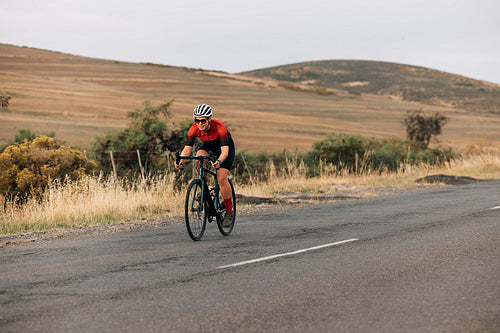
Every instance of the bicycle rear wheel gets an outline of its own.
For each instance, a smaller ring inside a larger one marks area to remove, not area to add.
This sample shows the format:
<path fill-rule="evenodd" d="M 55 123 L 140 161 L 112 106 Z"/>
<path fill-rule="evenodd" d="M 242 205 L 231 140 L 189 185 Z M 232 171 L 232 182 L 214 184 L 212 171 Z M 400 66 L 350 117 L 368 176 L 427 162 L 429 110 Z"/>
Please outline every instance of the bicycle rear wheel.
<path fill-rule="evenodd" d="M 185 203 L 185 221 L 187 230 L 190 237 L 195 241 L 200 240 L 204 233 L 206 227 L 207 215 L 206 209 L 202 203 L 202 182 L 198 179 L 194 179 L 190 184 L 187 191 Z"/>
<path fill-rule="evenodd" d="M 230 234 L 234 227 L 236 215 L 236 201 L 234 188 L 232 183 L 230 179 L 228 179 L 231 189 L 232 199 L 232 203 L 233 217 L 231 223 L 229 227 L 225 228 L 222 226 L 222 222 L 224 216 L 225 210 L 226 212 L 224 201 L 220 192 L 216 195 L 218 195 L 218 199 L 219 207 L 218 211 L 222 213 L 222 219 L 221 220 L 217 219 L 217 225 L 219 230 L 224 236 L 228 236 Z"/>

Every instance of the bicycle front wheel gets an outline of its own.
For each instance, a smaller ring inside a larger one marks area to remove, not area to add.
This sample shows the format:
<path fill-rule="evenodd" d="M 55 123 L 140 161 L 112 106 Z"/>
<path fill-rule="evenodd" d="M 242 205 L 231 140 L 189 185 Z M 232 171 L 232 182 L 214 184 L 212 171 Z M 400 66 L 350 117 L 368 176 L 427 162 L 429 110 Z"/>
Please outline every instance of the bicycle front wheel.
<path fill-rule="evenodd" d="M 195 241 L 200 240 L 204 233 L 206 227 L 207 215 L 206 209 L 202 203 L 202 182 L 198 179 L 194 179 L 190 184 L 187 191 L 185 203 L 185 221 L 187 230 L 190 237 Z"/>

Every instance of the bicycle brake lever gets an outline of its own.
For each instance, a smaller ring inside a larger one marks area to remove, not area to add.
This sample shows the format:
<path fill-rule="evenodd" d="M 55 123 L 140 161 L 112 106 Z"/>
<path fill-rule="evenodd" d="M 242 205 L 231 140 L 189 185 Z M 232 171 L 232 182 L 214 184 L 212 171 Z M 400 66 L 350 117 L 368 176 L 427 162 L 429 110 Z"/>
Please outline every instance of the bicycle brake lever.
<path fill-rule="evenodd" d="M 176 156 L 176 160 L 175 164 L 178 165 L 179 165 L 181 160 L 180 153 L 177 151 L 175 155 Z M 179 169 L 183 169 L 183 168 L 182 164 Z"/>

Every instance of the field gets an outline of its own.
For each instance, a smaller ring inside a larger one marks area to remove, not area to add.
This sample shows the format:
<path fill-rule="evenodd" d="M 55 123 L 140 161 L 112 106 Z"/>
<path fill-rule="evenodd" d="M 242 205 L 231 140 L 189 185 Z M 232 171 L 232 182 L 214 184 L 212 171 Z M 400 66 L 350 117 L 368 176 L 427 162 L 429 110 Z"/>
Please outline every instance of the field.
<path fill-rule="evenodd" d="M 244 186 L 237 184 L 237 193 L 247 196 L 275 197 L 288 190 L 297 193 L 328 193 L 336 190 L 336 186 L 414 186 L 414 179 L 430 174 L 441 173 L 480 178 L 499 178 L 499 165 L 498 152 L 500 148 L 500 115 L 493 113 L 475 113 L 456 107 L 433 106 L 403 100 L 393 95 L 380 95 L 314 87 L 301 83 L 292 83 L 262 78 L 185 68 L 94 59 L 48 51 L 0 44 L 0 90 L 14 93 L 8 109 L 0 112 L 0 145 L 4 144 L 22 129 L 29 129 L 38 134 L 55 132 L 57 138 L 82 148 L 87 147 L 95 136 L 114 129 L 124 128 L 128 125 L 127 112 L 142 107 L 143 100 L 148 99 L 154 104 L 174 98 L 170 128 L 175 128 L 181 121 L 191 118 L 193 107 L 201 102 L 213 105 L 216 118 L 223 120 L 229 127 L 238 149 L 253 151 L 309 150 L 313 143 L 335 133 L 349 133 L 375 137 L 393 136 L 404 137 L 405 133 L 402 121 L 408 111 L 419 109 L 441 112 L 450 119 L 439 142 L 460 152 L 484 152 L 437 167 L 421 165 L 391 173 L 337 174 L 326 168 L 321 177 L 306 179 L 303 170 L 297 170 L 291 175 L 283 175 L 264 183 Z M 147 182 L 139 179 L 126 186 L 117 186 L 111 175 L 89 176 L 79 181 L 60 186 L 56 182 L 44 190 L 42 200 L 30 199 L 23 207 L 8 201 L 0 213 L 0 235 L 139 220 L 181 215 L 184 193 L 175 188 L 172 173 L 165 176 L 151 175 Z"/>
<path fill-rule="evenodd" d="M 462 152 L 473 146 L 485 150 L 500 150 L 500 114 L 474 114 L 459 108 L 432 106 L 402 100 L 394 97 L 336 91 L 329 95 L 290 89 L 274 80 L 248 77 L 215 72 L 150 64 L 128 63 L 88 58 L 48 51 L 0 44 L 0 90 L 15 93 L 8 110 L 0 113 L 0 145 L 5 143 L 21 129 L 30 129 L 36 133 L 55 132 L 56 137 L 74 145 L 87 146 L 95 136 L 112 129 L 123 128 L 127 125 L 126 112 L 141 107 L 144 99 L 150 99 L 153 105 L 172 98 L 176 101 L 171 108 L 173 126 L 191 117 L 193 107 L 200 103 L 207 103 L 213 106 L 216 118 L 224 121 L 232 132 L 237 148 L 252 151 L 307 150 L 317 141 L 332 133 L 353 133 L 376 137 L 389 136 L 404 137 L 405 133 L 401 121 L 409 110 L 421 109 L 431 111 L 438 111 L 450 118 L 440 139 L 441 143 Z"/>

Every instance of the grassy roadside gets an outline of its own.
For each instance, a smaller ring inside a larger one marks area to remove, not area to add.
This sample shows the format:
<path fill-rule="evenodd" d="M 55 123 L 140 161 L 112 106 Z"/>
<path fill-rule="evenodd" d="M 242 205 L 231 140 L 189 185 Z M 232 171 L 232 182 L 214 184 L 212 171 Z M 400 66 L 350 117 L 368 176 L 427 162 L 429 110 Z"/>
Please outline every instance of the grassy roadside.
<path fill-rule="evenodd" d="M 500 179 L 500 155 L 495 153 L 470 156 L 460 160 L 455 160 L 441 166 L 434 166 L 425 164 L 421 164 L 417 166 L 406 165 L 398 171 L 394 172 L 372 172 L 364 174 L 336 174 L 329 170 L 326 166 L 323 173 L 320 177 L 310 178 L 306 178 L 303 173 L 293 173 L 287 176 L 277 177 L 266 183 L 260 183 L 249 186 L 240 186 L 237 192 L 244 195 L 259 196 L 275 196 L 283 192 L 320 193 L 332 192 L 332 186 L 337 185 L 354 186 L 358 185 L 375 186 L 406 186 L 415 185 L 415 180 L 429 175 L 438 174 L 445 174 L 457 176 L 466 176 L 481 179 Z"/>
<path fill-rule="evenodd" d="M 110 224 L 126 221 L 134 221 L 165 216 L 178 216 L 183 214 L 185 189 L 178 191 L 175 186 L 174 173 L 166 176 L 152 176 L 145 180 L 139 179 L 135 182 L 117 183 L 111 177 L 97 176 L 88 176 L 79 181 L 62 183 L 53 182 L 44 192 L 41 200 L 31 200 L 21 207 L 8 202 L 0 212 L 0 235 L 9 235 L 30 232 L 39 232 L 59 228 L 71 228 Z M 286 174 L 273 176 L 266 182 L 236 187 L 236 192 L 246 196 L 273 197 L 285 192 L 316 193 L 326 193 L 334 191 L 333 185 L 352 186 L 356 185 L 379 186 L 404 186 L 415 185 L 414 180 L 433 174 L 445 174 L 457 176 L 466 176 L 482 179 L 500 179 L 500 154 L 481 154 L 453 161 L 442 166 L 431 166 L 424 164 L 416 166 L 406 166 L 395 172 L 375 172 L 364 174 L 335 174 L 332 168 L 325 166 L 320 177 L 306 178 L 302 169 L 292 170 Z M 273 170 L 265 171 L 273 174 Z"/>

